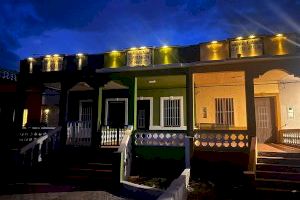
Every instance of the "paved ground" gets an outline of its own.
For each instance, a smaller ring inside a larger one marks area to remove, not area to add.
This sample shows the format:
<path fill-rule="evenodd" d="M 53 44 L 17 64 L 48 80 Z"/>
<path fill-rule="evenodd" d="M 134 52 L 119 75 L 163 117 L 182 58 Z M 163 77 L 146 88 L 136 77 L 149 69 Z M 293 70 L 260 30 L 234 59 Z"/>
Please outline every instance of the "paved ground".
<path fill-rule="evenodd" d="M 124 198 L 118 197 L 105 191 L 80 191 L 76 192 L 67 192 L 47 193 L 23 194 L 7 195 L 0 196 L 0 200 L 83 200 L 127 200 Z"/>

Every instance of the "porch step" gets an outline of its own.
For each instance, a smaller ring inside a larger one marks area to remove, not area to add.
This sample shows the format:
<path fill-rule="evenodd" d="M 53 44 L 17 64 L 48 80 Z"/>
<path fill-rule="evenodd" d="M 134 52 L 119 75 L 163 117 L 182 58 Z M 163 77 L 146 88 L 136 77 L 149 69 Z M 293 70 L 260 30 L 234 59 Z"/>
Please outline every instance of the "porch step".
<path fill-rule="evenodd" d="M 300 173 L 300 166 L 287 165 L 277 164 L 260 163 L 259 162 L 256 166 L 256 170 L 259 171 L 269 171 L 286 172 L 293 172 Z"/>
<path fill-rule="evenodd" d="M 285 193 L 288 195 L 300 195 L 300 154 L 298 153 L 271 152 L 258 152 L 258 155 L 256 169 L 256 188 L 258 192 L 264 192 L 268 193 L 272 192 L 277 193 Z"/>
<path fill-rule="evenodd" d="M 274 157 L 264 156 L 259 156 L 257 159 L 257 163 L 261 163 L 276 164 L 284 164 L 294 166 L 299 166 L 300 164 L 300 158 L 283 157 L 279 156 Z"/>
<path fill-rule="evenodd" d="M 76 152 L 77 156 L 72 156 L 74 157 L 68 160 L 66 165 L 67 167 L 64 176 L 65 181 L 69 183 L 81 186 L 105 186 L 109 187 L 113 180 L 113 163 L 112 165 L 113 153 L 114 151 L 110 149 L 101 150 L 97 150 L 85 149 L 84 151 L 80 151 L 79 148 Z M 72 152 L 67 152 L 70 153 L 72 154 Z"/>
<path fill-rule="evenodd" d="M 292 153 L 276 152 L 258 152 L 258 156 L 261 157 L 277 157 L 292 158 L 299 158 L 300 160 L 300 153 Z"/>
<path fill-rule="evenodd" d="M 293 190 L 298 192 L 300 187 L 300 181 L 283 180 L 281 179 L 270 179 L 260 178 L 256 178 L 256 186 L 257 190 L 260 190 L 262 188 L 277 189 L 282 190 L 293 191 Z"/>
<path fill-rule="evenodd" d="M 273 171 L 256 171 L 256 177 L 258 178 L 273 179 L 288 180 L 292 180 L 299 181 L 300 179 L 300 173 L 290 172 Z"/>

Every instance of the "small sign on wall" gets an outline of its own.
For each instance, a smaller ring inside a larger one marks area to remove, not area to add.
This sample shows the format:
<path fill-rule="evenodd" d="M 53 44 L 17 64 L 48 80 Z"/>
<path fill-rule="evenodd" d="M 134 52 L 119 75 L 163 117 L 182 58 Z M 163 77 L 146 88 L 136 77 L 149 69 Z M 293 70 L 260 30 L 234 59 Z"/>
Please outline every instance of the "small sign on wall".
<path fill-rule="evenodd" d="M 202 116 L 203 118 L 207 118 L 207 107 L 203 107 L 202 110 Z"/>
<path fill-rule="evenodd" d="M 139 49 L 131 50 L 127 51 L 127 66 L 133 67 L 134 66 L 147 66 L 151 65 L 152 61 L 152 53 L 151 49 L 145 48 L 141 49 Z"/>
<path fill-rule="evenodd" d="M 288 119 L 294 119 L 295 117 L 294 111 L 295 112 L 293 107 L 289 106 L 291 107 L 288 107 Z"/>

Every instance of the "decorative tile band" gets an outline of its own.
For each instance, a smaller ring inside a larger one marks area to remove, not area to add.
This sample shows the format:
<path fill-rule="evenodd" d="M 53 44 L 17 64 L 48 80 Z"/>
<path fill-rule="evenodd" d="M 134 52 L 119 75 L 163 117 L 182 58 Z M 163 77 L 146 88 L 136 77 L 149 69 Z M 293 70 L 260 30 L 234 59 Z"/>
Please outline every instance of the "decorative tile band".
<path fill-rule="evenodd" d="M 248 135 L 243 133 L 230 133 L 226 134 L 220 133 L 195 133 L 194 138 L 194 145 L 195 147 L 204 148 L 247 148 L 248 146 Z"/>
<path fill-rule="evenodd" d="M 134 134 L 135 138 L 135 145 L 142 146 L 184 146 L 185 133 L 178 133 L 158 132 L 148 133 L 146 132 L 138 132 Z"/>

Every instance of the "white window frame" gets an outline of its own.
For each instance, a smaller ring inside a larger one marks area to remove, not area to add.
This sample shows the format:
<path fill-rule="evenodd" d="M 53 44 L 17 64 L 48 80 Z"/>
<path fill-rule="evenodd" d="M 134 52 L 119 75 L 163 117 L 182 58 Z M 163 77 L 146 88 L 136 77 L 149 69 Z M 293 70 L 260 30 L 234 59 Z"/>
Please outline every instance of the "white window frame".
<path fill-rule="evenodd" d="M 107 125 L 108 118 L 108 114 L 109 102 L 112 101 L 121 101 L 125 102 L 125 125 L 128 125 L 128 98 L 107 98 L 105 101 L 105 125 Z"/>
<path fill-rule="evenodd" d="M 93 100 L 92 99 L 88 99 L 86 100 L 80 100 L 79 103 L 79 119 L 78 117 L 79 121 L 82 121 L 81 117 L 82 117 L 81 113 L 82 115 L 82 103 L 89 102 L 91 102 L 92 104 Z M 92 111 L 93 113 L 93 108 Z"/>
<path fill-rule="evenodd" d="M 183 96 L 171 96 L 167 97 L 160 97 L 160 129 L 163 130 L 186 130 L 186 126 L 184 126 L 184 117 L 183 100 Z M 175 99 L 180 100 L 180 127 L 165 127 L 164 124 L 164 100 L 177 100 Z"/>
<path fill-rule="evenodd" d="M 141 97 L 143 96 L 139 97 L 138 96 L 137 100 L 149 100 L 150 102 L 150 109 L 149 107 L 150 111 L 150 118 L 149 116 L 150 120 L 149 125 L 149 130 L 154 130 L 155 128 L 153 126 L 153 97 Z"/>

